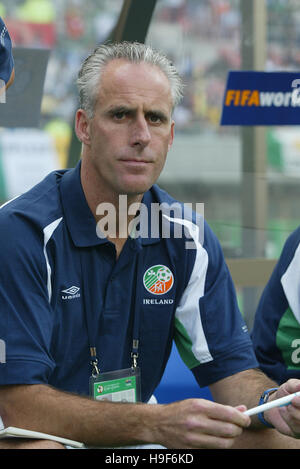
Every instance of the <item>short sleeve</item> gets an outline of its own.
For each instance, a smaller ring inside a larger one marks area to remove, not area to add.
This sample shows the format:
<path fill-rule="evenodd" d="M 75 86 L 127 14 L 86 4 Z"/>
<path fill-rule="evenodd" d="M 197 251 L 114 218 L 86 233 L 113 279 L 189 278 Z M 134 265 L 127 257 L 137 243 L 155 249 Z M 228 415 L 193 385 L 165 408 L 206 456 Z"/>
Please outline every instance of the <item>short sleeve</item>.
<path fill-rule="evenodd" d="M 206 386 L 226 377 L 246 369 L 257 367 L 257 363 L 249 334 L 244 320 L 238 307 L 235 289 L 218 240 L 207 224 L 205 224 L 205 233 L 203 245 L 197 244 L 193 269 L 188 283 L 176 312 L 175 326 L 176 330 L 175 341 L 179 352 L 184 362 L 193 372 L 200 386 Z"/>
<path fill-rule="evenodd" d="M 12 44 L 10 36 L 6 26 L 0 17 L 0 79 L 3 80 L 7 84 L 11 76 L 14 66 L 14 61 L 12 51 Z"/>
<path fill-rule="evenodd" d="M 5 347 L 5 356 L 0 365 L 0 385 L 17 384 L 26 384 L 47 383 L 49 376 L 55 365 L 50 353 L 53 324 L 53 314 L 48 300 L 47 287 L 47 276 L 45 260 L 43 253 L 43 241 L 28 221 L 17 215 L 9 213 L 4 213 L 0 209 L 0 338 Z"/>
<path fill-rule="evenodd" d="M 253 328 L 251 336 L 260 368 L 271 378 L 281 384 L 291 377 L 300 379 L 300 300 L 300 272 L 299 268 L 300 258 L 300 228 L 290 235 L 285 244 L 279 259 L 260 299 L 255 316 Z"/>

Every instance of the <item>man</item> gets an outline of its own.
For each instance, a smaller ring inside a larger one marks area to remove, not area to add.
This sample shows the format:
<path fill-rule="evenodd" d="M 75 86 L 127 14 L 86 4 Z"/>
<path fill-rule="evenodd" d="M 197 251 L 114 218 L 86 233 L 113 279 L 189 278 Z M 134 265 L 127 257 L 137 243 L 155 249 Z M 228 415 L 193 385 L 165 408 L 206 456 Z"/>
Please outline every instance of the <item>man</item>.
<path fill-rule="evenodd" d="M 168 60 L 148 47 L 140 44 L 123 43 L 99 47 L 83 64 L 78 81 L 81 106 L 76 115 L 76 133 L 82 144 L 82 158 L 76 169 L 55 172 L 30 191 L 4 206 L 0 211 L 0 324 L 1 338 L 6 346 L 6 361 L 0 365 L 0 413 L 6 426 L 23 427 L 84 442 L 87 447 L 112 447 L 153 443 L 169 448 L 228 448 L 238 444 L 238 438 L 251 422 L 243 412 L 248 407 L 256 406 L 263 391 L 274 387 L 274 383 L 255 368 L 257 364 L 246 328 L 237 306 L 233 285 L 218 242 L 208 226 L 204 223 L 204 240 L 195 214 L 173 215 L 169 209 L 176 202 L 155 184 L 174 138 L 173 108 L 180 99 L 182 86 L 176 71 Z M 201 386 L 209 385 L 215 402 L 199 399 L 191 399 L 166 405 L 145 405 L 158 385 L 169 355 L 173 337 L 185 362 L 192 370 Z M 263 415 L 267 425 L 274 425 L 283 436 L 274 430 L 258 432 L 259 436 L 276 434 L 280 441 L 297 442 L 293 437 L 300 436 L 300 398 L 295 398 L 287 409 L 271 409 Z M 300 380 L 291 380 L 269 395 L 273 399 L 300 390 Z M 127 402 L 107 402 L 120 399 L 114 389 L 123 378 L 128 389 Z M 253 417 L 251 429 L 267 429 L 257 417 Z M 153 222 L 153 209 L 161 207 L 157 223 Z M 111 385 L 111 393 L 103 400 L 103 388 Z M 140 383 L 142 403 L 137 403 Z"/>
<path fill-rule="evenodd" d="M 300 280 L 299 276 L 300 250 L 299 246 L 300 238 L 300 228 L 297 228 L 288 238 L 285 244 L 278 262 L 263 293 L 256 313 L 252 335 L 254 345 L 256 354 L 261 367 L 265 373 L 278 383 L 282 383 L 290 378 L 300 378 L 300 314 L 299 288 Z"/>
<path fill-rule="evenodd" d="M 15 74 L 14 67 L 14 62 L 12 54 L 12 46 L 10 37 L 7 29 L 2 19 L 0 17 L 0 86 L 1 90 L 4 85 L 6 90 L 13 83 Z"/>

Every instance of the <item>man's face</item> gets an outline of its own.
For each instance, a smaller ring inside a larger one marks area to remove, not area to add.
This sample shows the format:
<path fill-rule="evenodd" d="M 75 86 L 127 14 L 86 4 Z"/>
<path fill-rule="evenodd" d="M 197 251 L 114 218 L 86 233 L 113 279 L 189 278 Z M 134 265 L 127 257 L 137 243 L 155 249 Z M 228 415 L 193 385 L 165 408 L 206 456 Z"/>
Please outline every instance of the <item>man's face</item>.
<path fill-rule="evenodd" d="M 148 190 L 156 181 L 163 168 L 168 150 L 172 144 L 174 124 L 171 119 L 172 103 L 169 81 L 159 68 L 145 63 L 137 64 L 129 63 L 123 60 L 114 60 L 105 67 L 102 77 L 93 118 L 87 120 L 87 132 L 89 139 L 85 143 L 88 149 L 87 156 L 90 160 L 90 166 L 96 175 L 103 192 L 108 191 L 117 194 L 141 194 Z"/>

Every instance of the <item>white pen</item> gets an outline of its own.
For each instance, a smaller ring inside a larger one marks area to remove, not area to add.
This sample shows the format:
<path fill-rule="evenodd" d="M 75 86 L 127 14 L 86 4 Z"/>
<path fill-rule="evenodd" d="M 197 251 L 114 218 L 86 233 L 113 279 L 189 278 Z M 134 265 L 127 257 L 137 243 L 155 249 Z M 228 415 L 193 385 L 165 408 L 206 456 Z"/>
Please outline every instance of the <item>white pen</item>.
<path fill-rule="evenodd" d="M 300 391 L 294 393 L 275 400 L 271 401 L 248 410 L 244 412 L 245 414 L 250 416 L 253 415 L 257 414 L 261 412 L 264 412 L 272 408 L 282 406 L 288 405 L 292 400 L 295 396 L 300 396 Z"/>

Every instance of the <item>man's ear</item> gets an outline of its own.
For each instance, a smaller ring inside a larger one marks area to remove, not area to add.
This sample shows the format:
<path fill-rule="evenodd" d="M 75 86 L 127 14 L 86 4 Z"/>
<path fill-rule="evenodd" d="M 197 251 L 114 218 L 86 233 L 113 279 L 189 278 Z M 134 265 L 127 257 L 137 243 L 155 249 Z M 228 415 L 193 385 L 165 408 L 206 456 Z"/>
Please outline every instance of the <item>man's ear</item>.
<path fill-rule="evenodd" d="M 173 143 L 174 137 L 175 122 L 173 121 L 172 120 L 171 126 L 170 137 L 168 147 L 168 151 L 169 151 Z"/>
<path fill-rule="evenodd" d="M 86 111 L 82 109 L 78 109 L 76 113 L 75 124 L 75 131 L 78 138 L 83 144 L 89 145 L 90 143 L 90 120 L 87 115 Z"/>

